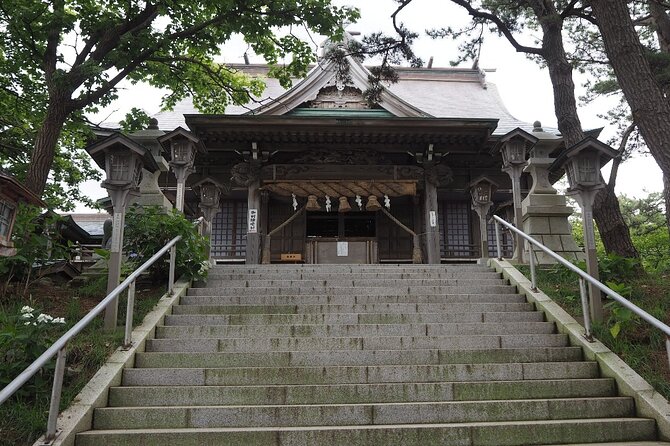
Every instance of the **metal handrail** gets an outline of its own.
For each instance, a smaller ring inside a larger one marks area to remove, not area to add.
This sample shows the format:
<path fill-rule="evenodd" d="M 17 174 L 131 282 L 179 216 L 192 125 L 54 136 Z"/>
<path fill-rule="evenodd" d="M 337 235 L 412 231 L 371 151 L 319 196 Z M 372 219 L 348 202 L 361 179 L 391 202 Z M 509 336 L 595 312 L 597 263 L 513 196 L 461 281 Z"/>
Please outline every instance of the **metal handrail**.
<path fill-rule="evenodd" d="M 533 238 L 498 216 L 493 215 L 496 225 L 496 237 L 498 258 L 502 259 L 500 247 L 500 225 L 503 225 L 524 239 L 531 244 L 535 245 L 552 258 L 579 276 L 580 284 L 580 291 L 584 315 L 585 335 L 587 339 L 591 340 L 591 330 L 588 307 L 587 291 L 586 282 L 590 283 L 620 304 L 631 311 L 650 324 L 664 333 L 666 337 L 666 351 L 668 355 L 668 359 L 670 362 L 670 327 L 644 310 L 634 304 L 607 286 L 591 276 Z M 535 259 L 529 244 L 529 262 L 531 270 L 531 284 L 533 289 L 537 291 L 535 269 Z"/>
<path fill-rule="evenodd" d="M 0 405 L 5 402 L 55 356 L 57 357 L 52 390 L 45 442 L 51 442 L 56 436 L 56 424 L 60 403 L 65 365 L 65 350 L 69 342 L 93 321 L 111 303 L 128 287 L 128 305 L 126 316 L 124 347 L 128 347 L 132 344 L 131 340 L 135 287 L 135 280 L 182 239 L 182 235 L 175 237 L 132 273 L 79 321 L 57 340 L 41 355 L 4 388 L 0 392 Z M 193 223 L 196 227 L 202 223 L 204 218 L 200 217 Z M 167 288 L 171 291 L 174 283 L 169 283 Z M 174 265 L 175 258 L 171 256 L 170 263 Z M 174 281 L 171 276 L 169 282 Z"/>

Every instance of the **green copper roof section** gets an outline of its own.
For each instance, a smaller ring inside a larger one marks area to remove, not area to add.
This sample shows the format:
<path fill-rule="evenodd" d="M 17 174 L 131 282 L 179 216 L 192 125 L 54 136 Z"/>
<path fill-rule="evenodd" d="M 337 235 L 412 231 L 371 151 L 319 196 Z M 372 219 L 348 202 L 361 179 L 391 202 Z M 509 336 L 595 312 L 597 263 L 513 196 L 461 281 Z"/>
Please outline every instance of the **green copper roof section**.
<path fill-rule="evenodd" d="M 297 108 L 285 114 L 285 116 L 310 117 L 335 117 L 358 118 L 373 118 L 377 117 L 382 118 L 394 117 L 394 115 L 386 110 L 382 109 L 328 109 L 306 108 Z"/>

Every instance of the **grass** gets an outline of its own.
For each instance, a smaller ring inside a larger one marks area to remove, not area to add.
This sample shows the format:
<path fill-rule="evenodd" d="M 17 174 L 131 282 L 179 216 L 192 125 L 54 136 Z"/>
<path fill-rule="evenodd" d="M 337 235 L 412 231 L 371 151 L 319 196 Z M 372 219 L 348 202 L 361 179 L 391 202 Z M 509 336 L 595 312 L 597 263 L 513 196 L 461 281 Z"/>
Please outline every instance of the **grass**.
<path fill-rule="evenodd" d="M 670 398 L 670 369 L 665 348 L 665 338 L 662 332 L 654 328 L 648 323 L 625 311 L 612 300 L 608 299 L 604 302 L 605 308 L 604 323 L 593 325 L 593 335 L 619 356 L 668 400 Z M 623 295 L 636 305 L 665 323 L 670 325 L 670 276 L 660 274 L 638 274 L 630 270 L 628 274 L 616 274 L 614 278 L 604 274 L 603 283 L 613 278 L 617 288 L 625 289 L 630 295 Z M 582 321 L 582 310 L 577 277 L 563 267 L 554 266 L 537 269 L 538 287 L 548 295 L 566 311 L 578 320 Z M 519 269 L 526 277 L 530 277 L 529 268 L 521 265 Z M 618 323 L 620 327 L 618 334 L 612 328 Z"/>
<path fill-rule="evenodd" d="M 75 397 L 111 354 L 123 342 L 123 325 L 119 325 L 115 331 L 107 332 L 102 329 L 102 318 L 98 317 L 85 330 L 72 340 L 68 347 L 64 388 L 60 406 L 61 411 L 67 408 Z M 0 407 L 0 446 L 19 446 L 30 445 L 45 432 L 48 415 L 49 401 L 53 373 L 49 371 L 44 376 L 43 385 L 37 386 L 37 390 L 15 396 Z M 0 321 L 6 320 L 7 316 L 17 314 L 22 305 L 30 305 L 55 315 L 66 317 L 67 324 L 58 328 L 51 338 L 56 339 L 87 313 L 105 294 L 105 281 L 95 280 L 77 289 L 54 286 L 46 294 L 43 289 L 36 290 L 29 302 L 23 298 L 4 296 L 3 303 L 0 307 Z M 165 291 L 165 287 L 138 287 L 136 297 L 134 317 L 134 325 L 139 324 L 148 312 L 153 308 Z M 126 295 L 119 299 L 119 324 L 125 324 Z M 53 296 L 57 296 L 58 306 L 54 307 Z M 6 352 L 0 351 L 0 361 Z"/>

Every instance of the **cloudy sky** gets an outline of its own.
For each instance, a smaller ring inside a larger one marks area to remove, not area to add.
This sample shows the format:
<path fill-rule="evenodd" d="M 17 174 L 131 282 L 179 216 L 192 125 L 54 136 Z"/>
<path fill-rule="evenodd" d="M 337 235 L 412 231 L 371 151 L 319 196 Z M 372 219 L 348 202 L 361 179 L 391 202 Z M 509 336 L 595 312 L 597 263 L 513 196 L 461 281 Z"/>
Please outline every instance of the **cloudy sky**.
<path fill-rule="evenodd" d="M 487 70 L 487 80 L 496 84 L 506 106 L 516 118 L 529 122 L 540 120 L 546 127 L 556 127 L 556 120 L 553 110 L 552 88 L 547 71 L 514 50 L 505 39 L 489 35 L 486 39 L 480 55 L 480 68 Z M 432 40 L 425 35 L 425 30 L 449 26 L 456 27 L 467 22 L 469 16 L 459 7 L 445 0 L 414 0 L 399 14 L 399 20 L 421 35 L 415 46 L 416 53 L 425 61 L 433 57 L 433 67 L 446 67 L 458 54 L 457 43 L 449 39 Z M 638 156 L 626 162 L 620 170 L 616 192 L 639 197 L 648 192 L 663 190 L 661 172 L 650 157 Z M 126 85 L 120 93 L 118 101 L 97 115 L 96 120 L 118 121 L 133 106 L 143 108 L 149 115 L 158 112 L 160 107 L 160 92 L 147 87 Z M 338 5 L 352 5 L 361 9 L 361 20 L 348 26 L 348 30 L 366 33 L 377 31 L 392 32 L 391 15 L 397 6 L 393 0 L 375 0 L 353 1 L 333 0 Z M 581 105 L 579 113 L 584 129 L 605 127 L 600 139 L 606 141 L 614 132 L 598 115 L 613 105 L 606 99 L 587 105 Z M 242 63 L 247 46 L 240 37 L 225 45 L 222 55 L 222 61 L 230 63 Z M 87 183 L 86 188 L 88 194 L 96 198 L 105 196 L 106 192 L 93 183 Z M 533 45 L 536 38 L 531 32 L 522 39 L 524 44 Z M 587 79 L 576 73 L 576 83 L 581 84 Z M 311 36 L 318 44 L 324 39 L 319 36 Z M 251 62 L 264 62 L 251 54 Z M 603 173 L 607 174 L 607 165 Z M 138 96 L 143 99 L 138 103 Z"/>

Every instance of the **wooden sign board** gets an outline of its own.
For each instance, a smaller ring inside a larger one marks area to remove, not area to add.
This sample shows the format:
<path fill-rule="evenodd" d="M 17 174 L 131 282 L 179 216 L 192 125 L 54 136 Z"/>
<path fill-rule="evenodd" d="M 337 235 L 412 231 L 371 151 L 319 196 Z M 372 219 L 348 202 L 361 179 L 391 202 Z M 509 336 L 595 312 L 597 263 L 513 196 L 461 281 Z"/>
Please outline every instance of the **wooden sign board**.
<path fill-rule="evenodd" d="M 302 261 L 302 254 L 298 253 L 282 253 L 280 257 L 281 262 L 282 261 Z"/>

